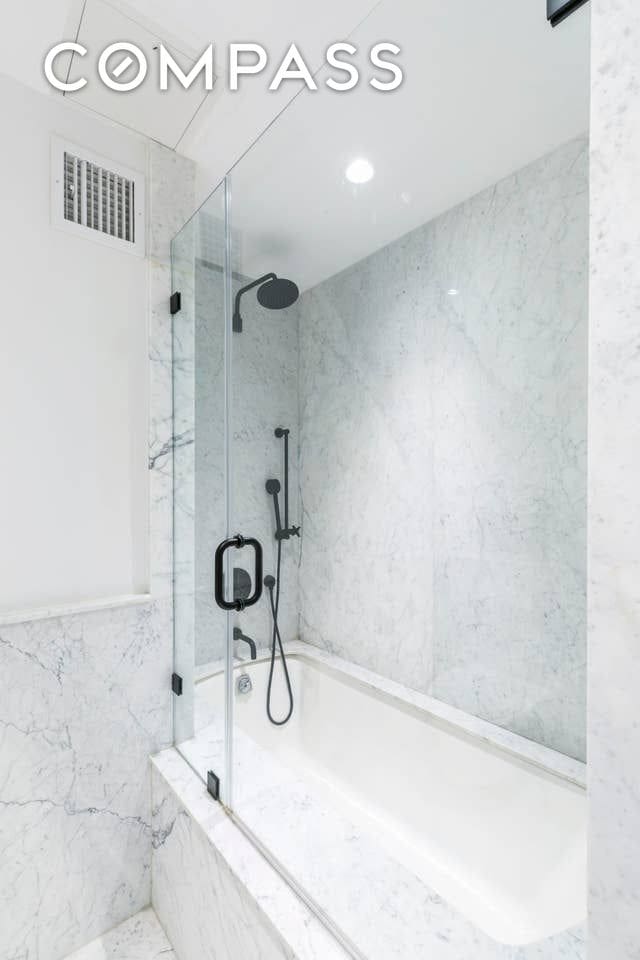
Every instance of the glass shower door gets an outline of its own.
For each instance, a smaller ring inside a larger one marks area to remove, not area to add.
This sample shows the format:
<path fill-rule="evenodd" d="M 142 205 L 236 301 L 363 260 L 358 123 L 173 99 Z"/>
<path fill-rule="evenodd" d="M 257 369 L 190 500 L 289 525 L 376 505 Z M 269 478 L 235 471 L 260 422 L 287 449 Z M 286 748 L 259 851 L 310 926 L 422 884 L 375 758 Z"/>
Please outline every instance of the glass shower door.
<path fill-rule="evenodd" d="M 216 603 L 215 558 L 218 545 L 230 536 L 228 450 L 228 267 L 226 182 L 221 185 L 172 241 L 172 292 L 180 294 L 180 302 L 173 301 L 172 334 L 173 365 L 174 595 L 174 740 L 179 750 L 215 794 L 219 783 L 221 799 L 230 803 L 230 785 L 227 770 L 226 732 L 228 724 L 225 668 L 231 627 L 230 615 Z M 224 595 L 230 576 L 230 560 L 225 556 L 218 593 Z"/>

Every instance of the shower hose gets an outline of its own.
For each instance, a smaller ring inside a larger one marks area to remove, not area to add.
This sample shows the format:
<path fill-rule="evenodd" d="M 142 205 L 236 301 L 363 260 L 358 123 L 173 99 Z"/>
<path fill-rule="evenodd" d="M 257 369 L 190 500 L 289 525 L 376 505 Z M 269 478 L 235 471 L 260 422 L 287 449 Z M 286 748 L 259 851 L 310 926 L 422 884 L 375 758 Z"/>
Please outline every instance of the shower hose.
<path fill-rule="evenodd" d="M 282 539 L 277 542 L 277 575 L 275 579 L 271 576 L 265 577 L 264 584 L 269 592 L 273 624 L 270 667 L 268 682 L 266 708 L 268 717 L 271 723 L 277 726 L 285 725 L 292 715 L 294 706 L 293 694 L 285 655 L 281 638 L 278 621 L 281 581 Z M 289 707 L 288 712 L 284 718 L 280 720 L 275 719 L 271 710 L 272 684 L 275 665 L 276 647 L 278 644 L 288 693 Z"/>

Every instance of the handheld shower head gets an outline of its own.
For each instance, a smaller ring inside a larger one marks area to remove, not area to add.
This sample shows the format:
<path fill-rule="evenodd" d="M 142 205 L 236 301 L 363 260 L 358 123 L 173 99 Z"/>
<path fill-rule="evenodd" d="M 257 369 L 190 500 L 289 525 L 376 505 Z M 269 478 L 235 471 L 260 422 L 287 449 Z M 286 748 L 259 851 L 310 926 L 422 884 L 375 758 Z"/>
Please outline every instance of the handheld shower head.
<path fill-rule="evenodd" d="M 281 491 L 281 486 L 280 482 L 276 479 L 270 479 L 266 481 L 265 488 L 267 493 L 271 495 L 277 494 Z"/>

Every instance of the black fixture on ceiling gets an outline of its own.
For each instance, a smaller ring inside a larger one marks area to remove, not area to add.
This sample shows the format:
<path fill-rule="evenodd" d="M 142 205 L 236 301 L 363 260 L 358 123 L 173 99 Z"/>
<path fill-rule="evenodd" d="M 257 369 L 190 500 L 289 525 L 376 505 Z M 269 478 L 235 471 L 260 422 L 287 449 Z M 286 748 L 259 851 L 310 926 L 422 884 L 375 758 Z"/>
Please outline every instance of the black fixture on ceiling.
<path fill-rule="evenodd" d="M 587 2 L 587 0 L 547 0 L 547 18 L 554 28 L 556 26 Z"/>
<path fill-rule="evenodd" d="M 278 278 L 275 273 L 269 273 L 249 283 L 238 291 L 235 298 L 232 328 L 234 332 L 241 332 L 243 328 L 243 323 L 240 311 L 240 300 L 243 294 L 258 286 L 257 295 L 258 302 L 264 307 L 274 310 L 284 309 L 295 303 L 299 295 L 299 289 L 294 282 L 285 278 Z"/>

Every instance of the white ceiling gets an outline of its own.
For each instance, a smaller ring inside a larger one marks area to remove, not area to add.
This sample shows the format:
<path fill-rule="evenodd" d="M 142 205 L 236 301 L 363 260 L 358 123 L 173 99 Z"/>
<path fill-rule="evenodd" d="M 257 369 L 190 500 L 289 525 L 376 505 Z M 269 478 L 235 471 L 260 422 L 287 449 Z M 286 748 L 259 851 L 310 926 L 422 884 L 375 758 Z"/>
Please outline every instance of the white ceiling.
<path fill-rule="evenodd" d="M 201 84 L 196 84 L 187 91 L 174 82 L 165 93 L 159 92 L 158 57 L 154 49 L 161 41 L 166 42 L 182 69 L 189 69 L 197 58 L 184 42 L 174 40 L 168 32 L 151 29 L 130 17 L 104 0 L 87 0 L 78 32 L 78 41 L 86 47 L 91 55 L 101 51 L 110 43 L 125 40 L 136 45 L 145 53 L 149 67 L 148 77 L 137 89 L 124 94 L 109 89 L 89 70 L 85 71 L 89 82 L 80 91 L 68 95 L 77 102 L 95 111 L 168 146 L 174 147 L 207 95 Z M 75 79 L 76 71 L 86 67 L 83 58 L 74 57 L 70 78 Z M 136 64 L 118 78 L 122 83 L 130 79 L 138 69 Z"/>
<path fill-rule="evenodd" d="M 231 156 L 230 163 L 260 132 L 295 93 L 285 87 L 277 94 L 267 93 L 268 73 L 232 96 L 220 82 L 206 98 L 201 89 L 158 91 L 156 59 L 151 48 L 162 41 L 186 70 L 209 43 L 215 43 L 217 77 L 223 77 L 227 70 L 226 51 L 231 40 L 260 42 L 268 51 L 274 69 L 292 41 L 299 45 L 313 70 L 320 66 L 325 47 L 335 39 L 349 34 L 377 0 L 325 0 L 317 6 L 294 0 L 231 0 L 214 4 L 207 0 L 26 0 L 21 4 L 12 4 L 11 26 L 0 36 L 0 71 L 40 91 L 58 97 L 44 78 L 42 66 L 45 55 L 55 42 L 78 39 L 90 52 L 84 60 L 74 57 L 72 80 L 112 41 L 125 40 L 136 43 L 149 55 L 150 73 L 139 89 L 123 94 L 110 91 L 96 79 L 93 67 L 86 71 L 89 85 L 71 96 L 76 102 L 165 145 L 190 152 L 182 137 L 187 129 L 205 159 Z M 230 129 L 219 130 L 218 116 L 226 115 Z M 57 73 L 65 73 L 64 62 L 60 57 Z M 189 129 L 195 117 L 198 122 L 194 130 Z M 200 127 L 207 130 L 203 138 L 198 132 Z"/>
<path fill-rule="evenodd" d="M 355 33 L 361 50 L 382 38 L 399 40 L 406 77 L 404 85 L 392 94 L 376 93 L 365 82 L 349 94 L 302 93 L 232 172 L 233 224 L 242 244 L 241 271 L 253 277 L 272 270 L 295 279 L 304 290 L 341 270 L 589 129 L 589 7 L 584 7 L 555 31 L 546 24 L 543 0 L 384 0 Z M 372 182 L 355 188 L 343 174 L 350 160 L 359 155 L 369 158 L 377 172 Z M 461 278 L 451 278 L 447 286 L 459 286 Z"/>
<path fill-rule="evenodd" d="M 92 51 L 116 39 L 134 41 L 147 50 L 163 41 L 186 68 L 210 41 L 216 43 L 218 76 L 225 77 L 224 51 L 231 40 L 260 41 L 269 51 L 273 69 L 291 41 L 296 41 L 313 70 L 319 69 L 329 42 L 349 38 L 364 50 L 379 39 L 398 41 L 406 77 L 403 87 L 392 94 L 375 93 L 364 83 L 348 94 L 302 92 L 234 171 L 234 225 L 243 236 L 243 268 L 248 274 L 271 268 L 291 274 L 304 288 L 348 265 L 587 129 L 589 82 L 589 5 L 583 7 L 554 31 L 546 24 L 544 0 L 325 0 L 320 5 L 291 0 L 233 0 L 227 3 L 193 0 L 29 0 L 12 6 L 11 26 L 0 39 L 1 70 L 44 92 L 55 95 L 42 76 L 42 60 L 53 43 L 78 36 Z M 192 157 L 198 164 L 199 195 L 202 199 L 296 95 L 296 84 L 284 84 L 277 93 L 268 93 L 266 76 L 247 81 L 238 93 L 229 93 L 223 78 L 206 98 L 201 90 L 159 92 L 151 76 L 141 88 L 126 95 L 111 93 L 95 81 L 75 96 L 76 102 Z M 357 189 L 345 182 L 343 172 L 350 158 L 364 153 L 377 168 L 374 181 Z"/>

